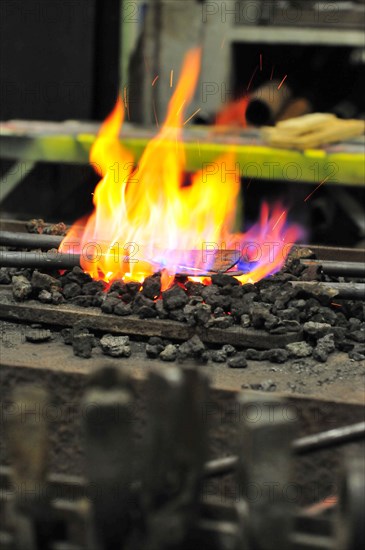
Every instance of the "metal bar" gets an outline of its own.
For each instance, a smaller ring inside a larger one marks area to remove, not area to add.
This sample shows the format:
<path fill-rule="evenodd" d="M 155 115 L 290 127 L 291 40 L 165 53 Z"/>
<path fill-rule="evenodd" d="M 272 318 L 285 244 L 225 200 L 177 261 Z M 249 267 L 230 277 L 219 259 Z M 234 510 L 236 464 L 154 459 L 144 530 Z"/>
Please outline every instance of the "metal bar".
<path fill-rule="evenodd" d="M 0 245 L 4 246 L 34 248 L 58 248 L 65 236 L 32 233 L 25 232 L 26 223 L 15 220 L 0 219 Z M 316 257 L 315 259 L 304 259 L 300 261 L 305 265 L 309 265 L 319 263 L 330 266 L 335 265 L 349 264 L 351 268 L 353 263 L 355 269 L 362 265 L 365 273 L 365 249 L 357 249 L 342 247 L 333 247 L 309 244 L 296 244 L 294 250 L 299 249 L 307 249 L 313 252 Z M 78 225 L 78 230 L 81 236 L 84 228 Z M 230 251 L 225 251 L 225 253 L 231 253 L 233 257 L 237 252 L 234 250 Z"/>
<path fill-rule="evenodd" d="M 80 256 L 75 254 L 66 254 L 55 252 L 33 252 L 11 251 L 0 251 L 0 267 L 22 267 L 52 269 L 66 269 L 81 265 L 80 264 Z"/>
<path fill-rule="evenodd" d="M 0 251 L 0 267 L 21 267 L 54 268 L 59 269 L 72 267 L 80 264 L 80 256 L 72 253 L 60 253 L 50 250 L 46 252 L 10 251 Z M 31 248 L 52 249 L 58 248 L 64 237 L 52 235 L 43 235 L 2 231 L 0 235 L 0 245 Z M 302 260 L 303 265 L 321 265 L 326 273 L 330 274 L 365 277 L 365 264 L 358 262 L 342 262 L 315 260 Z M 324 290 L 331 288 L 339 291 L 338 296 L 351 299 L 364 298 L 364 285 L 352 283 L 350 288 L 349 283 L 325 283 L 313 281 L 294 281 L 290 284 L 306 287 L 320 284 Z M 230 263 L 228 257 L 231 251 L 225 251 L 226 261 L 221 262 L 221 266 L 215 265 L 212 271 L 225 271 L 233 267 L 237 260 L 234 256 L 238 254 L 232 250 L 232 258 Z M 187 275 L 209 276 L 209 273 L 196 273 L 192 272 Z M 189 267 L 182 267 L 182 274 L 186 274 Z M 241 273 L 231 273 L 237 275 Z"/>
<path fill-rule="evenodd" d="M 320 259 L 328 261 L 351 262 L 365 262 L 365 249 L 352 248 L 310 244 L 302 244 L 300 243 L 295 245 L 293 250 L 300 249 L 307 249 L 313 252 L 316 257 L 316 260 Z M 23 238 L 24 234 L 28 234 L 26 227 L 27 222 L 17 220 L 0 218 L 0 240 L 2 236 L 2 232 L 9 233 L 9 235 L 7 243 L 16 245 L 18 240 L 19 239 Z M 37 239 L 45 234 L 32 233 L 32 243 L 36 247 L 41 247 Z M 80 225 L 76 225 L 77 229 L 80 235 L 82 234 L 84 227 Z M 16 234 L 15 240 L 10 240 L 12 235 Z M 5 244 L 5 242 L 0 241 L 0 244 Z M 67 226 L 68 231 L 71 227 Z M 60 237 L 60 243 L 63 237 Z M 58 236 L 53 237 L 58 238 Z"/>
<path fill-rule="evenodd" d="M 341 276 L 358 277 L 365 277 L 365 262 L 354 262 L 319 260 L 313 260 L 301 260 L 301 263 L 306 266 L 321 266 L 323 270 L 326 274 L 333 275 Z"/>
<path fill-rule="evenodd" d="M 345 443 L 352 442 L 365 437 L 365 421 L 354 424 L 337 428 L 300 438 L 294 441 L 292 446 L 295 453 L 299 455 L 316 451 L 320 449 L 327 448 Z"/>
<path fill-rule="evenodd" d="M 356 441 L 365 437 L 365 422 L 359 422 L 359 423 L 337 428 L 312 435 L 299 438 L 293 441 L 292 445 L 292 449 L 296 455 L 308 454 L 324 448 L 326 449 L 334 446 Z M 205 477 L 211 477 L 219 475 L 224 475 L 232 472 L 237 468 L 239 457 L 235 455 L 209 461 L 205 464 L 204 471 Z"/>
<path fill-rule="evenodd" d="M 27 233 L 23 232 L 1 231 L 0 234 L 0 245 L 3 246 L 46 249 L 47 250 L 53 248 L 58 248 L 64 238 L 64 236 L 42 234 Z"/>
<path fill-rule="evenodd" d="M 365 283 L 355 283 L 351 282 L 347 283 L 328 283 L 313 281 L 290 281 L 290 284 L 295 287 L 299 287 L 304 290 L 320 293 L 326 293 L 330 294 L 333 290 L 333 297 L 345 299 L 361 300 L 365 300 Z"/>
<path fill-rule="evenodd" d="M 317 259 L 321 259 L 324 261 L 353 262 L 365 262 L 365 249 L 361 248 L 337 247 L 323 245 L 305 244 L 299 244 L 294 246 L 297 248 L 305 248 L 311 250 L 315 255 Z"/>
<path fill-rule="evenodd" d="M 0 267 L 23 267 L 53 269 L 65 269 L 80 265 L 80 255 L 71 253 L 62 253 L 55 250 L 50 250 L 42 252 L 38 251 L 34 252 L 24 251 L 0 251 Z M 209 277 L 216 273 L 222 272 L 237 276 L 243 273 L 240 271 L 227 271 L 234 267 L 238 262 L 237 251 L 216 251 L 214 257 L 214 262 L 209 271 L 199 267 L 195 268 L 191 266 L 178 266 L 179 271 L 176 275 L 189 276 Z M 202 251 L 190 251 L 191 259 L 191 263 L 196 264 L 202 255 Z M 17 237 L 18 243 L 25 242 L 28 240 L 21 237 Z M 27 241 L 34 246 L 36 240 L 31 238 Z M 47 242 L 47 236 L 40 235 L 40 241 L 43 242 L 42 237 L 45 237 L 44 242 Z M 160 264 L 155 264 L 155 271 L 160 270 Z M 125 260 L 123 255 L 121 261 Z M 57 243 L 56 238 L 53 242 Z"/>
<path fill-rule="evenodd" d="M 229 456 L 217 459 L 206 462 L 204 469 L 204 477 L 212 477 L 220 475 L 224 475 L 229 473 L 236 469 L 238 462 L 238 456 Z"/>

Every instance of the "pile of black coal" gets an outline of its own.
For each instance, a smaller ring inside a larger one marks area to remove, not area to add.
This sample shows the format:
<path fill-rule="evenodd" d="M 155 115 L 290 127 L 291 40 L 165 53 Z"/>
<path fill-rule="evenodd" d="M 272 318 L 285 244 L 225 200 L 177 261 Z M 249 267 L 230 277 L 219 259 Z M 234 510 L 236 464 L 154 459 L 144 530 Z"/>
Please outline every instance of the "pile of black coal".
<path fill-rule="evenodd" d="M 102 281 L 95 281 L 78 266 L 61 274 L 56 273 L 48 274 L 35 270 L 6 268 L 0 269 L 0 283 L 13 283 L 13 297 L 19 301 L 35 299 L 47 304 L 57 305 L 66 302 L 75 306 L 100 308 L 103 313 L 121 316 L 136 316 L 142 319 L 166 319 L 205 329 L 216 328 L 227 331 L 233 326 L 260 330 L 272 335 L 298 333 L 300 341 L 286 345 L 285 349 L 272 349 L 265 351 L 249 349 L 244 352 L 235 353 L 226 346 L 216 349 L 202 351 L 198 359 L 204 362 L 208 356 L 214 362 L 226 363 L 231 367 L 244 367 L 247 359 L 280 363 L 292 358 L 312 357 L 319 362 L 324 362 L 335 349 L 348 353 L 352 360 L 365 360 L 365 302 L 338 299 L 334 301 L 328 293 L 292 285 L 290 281 L 307 280 L 329 280 L 317 267 L 304 267 L 297 258 L 291 257 L 280 272 L 255 284 L 242 284 L 229 274 L 213 274 L 208 285 L 191 281 L 186 277 L 176 277 L 172 286 L 168 290 L 161 291 L 161 275 L 157 273 L 145 279 L 144 284 L 117 280 L 108 286 Z M 147 344 L 146 351 L 148 357 L 171 361 L 180 360 L 192 353 L 190 349 L 191 342 L 179 345 L 154 339 Z M 92 347 L 92 338 L 75 333 L 77 355 L 88 356 Z M 123 351 L 122 355 L 127 356 L 128 351 Z M 198 358 L 196 350 L 192 355 Z"/>

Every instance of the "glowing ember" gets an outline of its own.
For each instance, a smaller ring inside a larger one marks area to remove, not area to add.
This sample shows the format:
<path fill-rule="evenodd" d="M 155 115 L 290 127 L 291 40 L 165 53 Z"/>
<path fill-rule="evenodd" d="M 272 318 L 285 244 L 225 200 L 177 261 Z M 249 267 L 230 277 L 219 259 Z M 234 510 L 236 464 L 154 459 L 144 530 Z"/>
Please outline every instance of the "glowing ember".
<path fill-rule="evenodd" d="M 209 283 L 209 279 L 198 278 L 210 270 L 216 250 L 233 249 L 242 257 L 237 268 L 247 273 L 238 277 L 242 282 L 255 282 L 280 269 L 293 243 L 297 240 L 299 233 L 295 226 L 286 227 L 286 213 L 282 207 L 275 207 L 270 215 L 267 205 L 262 208 L 260 221 L 245 234 L 234 234 L 232 231 L 240 183 L 239 168 L 236 164 L 233 152 L 203 166 L 202 170 L 193 175 L 188 185 L 184 180 L 185 156 L 181 136 L 185 118 L 185 108 L 193 97 L 199 73 L 201 53 L 200 49 L 193 49 L 186 55 L 180 79 L 170 102 L 166 119 L 157 136 L 149 142 L 136 169 L 131 154 L 120 144 L 119 135 L 124 116 L 123 100 L 119 99 L 113 111 L 103 124 L 90 153 L 90 160 L 102 177 L 95 190 L 93 200 L 95 208 L 80 236 L 76 224 L 61 243 L 60 250 L 64 252 L 72 251 L 81 255 L 81 265 L 93 278 L 108 281 L 120 278 L 140 281 L 157 271 L 163 271 L 162 288 L 168 288 L 177 272 L 188 272 L 197 276 L 191 279 Z"/>

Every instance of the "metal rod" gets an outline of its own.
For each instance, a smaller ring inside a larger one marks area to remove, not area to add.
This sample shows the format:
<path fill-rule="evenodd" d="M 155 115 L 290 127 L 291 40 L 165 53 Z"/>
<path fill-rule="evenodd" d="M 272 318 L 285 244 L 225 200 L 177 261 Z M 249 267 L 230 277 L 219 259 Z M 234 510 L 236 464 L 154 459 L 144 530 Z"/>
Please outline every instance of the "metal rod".
<path fill-rule="evenodd" d="M 365 422 L 358 423 L 341 427 L 296 439 L 292 444 L 292 449 L 296 455 L 308 454 L 321 449 L 326 449 L 343 444 L 356 441 L 365 437 Z M 213 460 L 206 463 L 204 467 L 204 477 L 210 477 L 228 474 L 236 469 L 239 461 L 239 457 L 234 455 L 222 458 Z"/>
<path fill-rule="evenodd" d="M 0 234 L 0 245 L 3 246 L 46 249 L 47 250 L 53 248 L 58 248 L 64 238 L 63 236 L 42 234 L 37 234 L 21 232 L 1 231 Z"/>
<path fill-rule="evenodd" d="M 236 469 L 238 462 L 238 456 L 233 455 L 213 460 L 206 462 L 204 466 L 204 477 L 211 477 L 215 476 L 222 475 L 229 473 Z"/>
<path fill-rule="evenodd" d="M 76 266 L 80 266 L 80 255 L 71 253 L 61 253 L 55 250 L 49 250 L 47 251 L 30 252 L 28 251 L 0 251 L 0 267 L 13 267 L 30 268 L 53 269 L 70 269 Z M 200 270 L 191 270 L 190 272 L 183 270 L 175 275 L 185 277 L 189 276 L 210 277 L 221 270 L 215 268 L 220 268 L 219 257 L 212 268 L 212 271 L 208 272 Z M 228 271 L 222 270 L 222 272 L 232 276 L 238 276 L 244 273 L 240 271 Z"/>
<path fill-rule="evenodd" d="M 301 260 L 301 263 L 306 266 L 313 266 L 311 265 L 320 266 L 323 268 L 324 273 L 331 275 L 343 276 L 356 277 L 365 277 L 365 262 L 345 262 L 321 260 Z"/>
<path fill-rule="evenodd" d="M 365 437 L 365 421 L 358 423 L 336 428 L 326 431 L 296 439 L 293 443 L 292 447 L 295 453 L 299 455 L 309 453 L 320 449 L 327 448 L 341 444 L 354 441 Z"/>
<path fill-rule="evenodd" d="M 312 291 L 314 290 L 323 291 L 324 293 L 329 292 L 332 290 L 337 292 L 332 297 L 347 299 L 360 300 L 365 300 L 365 283 L 355 283 L 351 282 L 343 283 L 326 282 L 308 281 L 290 281 L 291 285 L 298 287 L 304 290 Z"/>
<path fill-rule="evenodd" d="M 0 267 L 12 267 L 56 269 L 67 269 L 76 266 L 80 266 L 80 256 L 75 254 L 68 254 L 60 253 L 56 251 L 40 252 L 5 251 L 0 251 Z"/>
<path fill-rule="evenodd" d="M 71 252 L 61 253 L 54 249 L 46 251 L 0 251 L 0 267 L 23 267 L 65 269 L 80 265 L 80 255 Z M 221 251 L 214 251 L 213 264 L 209 271 L 201 267 L 196 268 L 187 266 L 178 266 L 178 270 L 177 275 L 186 276 L 210 277 L 214 274 L 220 272 L 238 276 L 243 274 L 243 272 L 232 268 L 237 264 L 236 251 L 226 250 Z M 192 263 L 199 262 L 202 252 L 198 250 L 193 250 L 188 252 L 190 253 Z M 156 271 L 162 267 L 158 264 L 154 264 Z M 125 255 L 123 254 L 120 261 L 124 261 Z M 69 243 L 74 245 L 76 243 Z"/>

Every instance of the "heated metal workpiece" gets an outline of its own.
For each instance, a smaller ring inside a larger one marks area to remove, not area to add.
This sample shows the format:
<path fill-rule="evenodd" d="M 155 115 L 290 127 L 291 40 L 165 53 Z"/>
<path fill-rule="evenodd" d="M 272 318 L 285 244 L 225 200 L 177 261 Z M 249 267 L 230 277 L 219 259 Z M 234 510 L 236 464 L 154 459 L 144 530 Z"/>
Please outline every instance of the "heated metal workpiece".
<path fill-rule="evenodd" d="M 17 250 L 13 251 L 0 251 L 0 267 L 13 267 L 51 269 L 72 269 L 73 267 L 81 265 L 81 258 L 80 254 L 63 252 L 65 253 L 58 252 L 55 248 L 43 251 L 21 251 Z M 197 268 L 186 265 L 178 266 L 179 274 L 186 275 L 203 277 L 212 275 L 212 273 L 227 272 L 237 264 L 239 257 L 236 251 L 224 250 L 220 250 L 212 257 L 211 252 L 209 257 L 214 261 L 209 271 L 204 268 Z M 191 251 L 190 254 L 195 257 L 200 256 L 201 263 L 205 254 L 200 251 Z M 121 264 L 125 261 L 129 261 L 128 257 L 123 253 L 120 258 Z M 231 274 L 238 275 L 242 275 L 241 271 L 236 270 Z M 87 257 L 88 261 L 93 261 L 91 256 Z M 160 265 L 156 265 L 157 272 Z"/>
<path fill-rule="evenodd" d="M 4 417 L 7 438 L 11 445 L 11 469 L 1 468 L 0 476 L 1 547 L 7 550 L 59 549 L 86 550 L 112 549 L 179 550 L 285 550 L 354 550 L 363 547 L 364 533 L 360 514 L 364 504 L 364 455 L 353 454 L 344 464 L 339 494 L 331 495 L 333 503 L 339 499 L 339 506 L 318 504 L 317 511 L 296 508 L 294 473 L 296 465 L 292 452 L 298 417 L 284 399 L 260 394 L 244 393 L 238 395 L 233 420 L 239 425 L 237 445 L 240 457 L 236 480 L 236 497 L 225 503 L 209 495 L 202 485 L 209 427 L 206 415 L 202 414 L 202 405 L 207 402 L 207 382 L 198 370 L 173 367 L 151 371 L 147 381 L 148 422 L 142 442 L 137 443 L 133 437 L 135 399 L 128 379 L 120 368 L 106 367 L 92 374 L 82 404 L 85 439 L 86 479 L 45 474 L 49 458 L 45 434 L 58 410 L 47 405 L 47 395 L 30 387 L 20 388 L 9 402 Z M 32 488 L 29 501 L 23 487 Z"/>
<path fill-rule="evenodd" d="M 73 252 L 78 239 L 71 239 L 69 245 L 70 252 L 56 252 L 64 238 L 63 236 L 10 231 L 0 231 L 0 245 L 12 248 L 39 249 L 35 251 L 4 250 L 0 252 L 0 267 L 26 267 L 50 269 L 65 269 L 80 265 L 80 255 Z M 363 250 L 325 247 L 308 245 L 296 245 L 297 251 L 307 252 L 301 262 L 305 266 L 321 267 L 325 274 L 337 276 L 356 277 L 365 277 L 365 255 Z M 235 266 L 240 259 L 238 250 L 221 250 L 216 255 L 211 271 L 227 271 Z M 188 273 L 190 269 L 190 275 L 198 275 L 187 266 L 181 266 L 181 272 Z M 314 259 L 313 256 L 317 256 L 322 259 Z M 201 276 L 210 274 L 201 272 Z M 194 256 L 194 250 L 190 253 Z M 201 252 L 196 252 L 201 255 Z"/>

